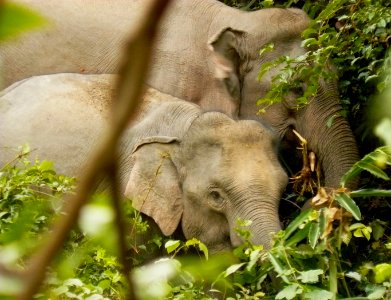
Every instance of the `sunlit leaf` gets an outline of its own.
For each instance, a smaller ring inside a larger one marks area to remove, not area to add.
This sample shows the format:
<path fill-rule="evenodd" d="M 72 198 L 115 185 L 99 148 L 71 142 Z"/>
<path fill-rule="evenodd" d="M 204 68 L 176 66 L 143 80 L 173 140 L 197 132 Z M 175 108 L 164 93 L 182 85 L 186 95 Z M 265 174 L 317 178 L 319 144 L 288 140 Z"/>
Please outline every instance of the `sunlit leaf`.
<path fill-rule="evenodd" d="M 168 254 L 174 251 L 180 246 L 181 242 L 178 240 L 170 240 L 165 243 L 165 248 Z"/>
<path fill-rule="evenodd" d="M 261 256 L 261 249 L 257 249 L 253 251 L 252 251 L 250 255 L 250 259 L 246 267 L 247 270 L 251 270 L 253 267 L 257 262 Z"/>
<path fill-rule="evenodd" d="M 240 264 L 236 264 L 229 266 L 231 267 L 228 267 L 224 273 L 224 277 L 226 277 L 236 272 L 246 264 L 247 263 L 238 263 Z"/>
<path fill-rule="evenodd" d="M 383 299 L 383 297 L 386 291 L 386 287 L 380 286 L 375 286 L 367 296 L 367 299 L 375 300 L 379 299 Z"/>
<path fill-rule="evenodd" d="M 391 279 L 391 264 L 386 263 L 382 263 L 377 265 L 373 268 L 374 275 L 375 273 L 374 279 L 376 283 L 382 283 L 387 280 Z"/>
<path fill-rule="evenodd" d="M 329 300 L 333 299 L 333 293 L 332 293 L 329 291 L 321 289 L 314 289 L 312 290 L 304 293 L 304 299 L 315 300 Z"/>
<path fill-rule="evenodd" d="M 198 239 L 193 238 L 191 239 L 186 241 L 185 246 L 189 247 L 190 246 L 198 245 L 200 242 Z"/>
<path fill-rule="evenodd" d="M 361 274 L 357 273 L 359 272 L 354 272 L 350 271 L 352 272 L 348 272 L 344 275 L 347 277 L 354 279 L 359 282 L 361 282 L 362 278 Z"/>
<path fill-rule="evenodd" d="M 198 245 L 198 246 L 200 250 L 201 251 L 203 252 L 206 259 L 208 260 L 209 256 L 208 248 L 207 247 L 204 243 L 200 242 Z"/>
<path fill-rule="evenodd" d="M 109 206 L 100 205 L 96 204 L 88 204 L 82 207 L 80 212 L 79 223 L 80 228 L 87 234 L 92 236 L 96 236 L 103 233 L 105 228 L 114 220 L 114 213 L 113 209 Z"/>
<path fill-rule="evenodd" d="M 368 240 L 370 239 L 371 231 L 372 233 L 372 228 L 361 223 L 354 223 L 356 224 L 352 224 L 349 228 L 350 231 L 353 231 L 353 235 L 356 237 L 364 237 Z"/>
<path fill-rule="evenodd" d="M 303 271 L 299 273 L 301 274 L 297 277 L 304 283 L 315 283 L 319 282 L 319 276 L 323 274 L 324 272 L 323 270 L 319 269 L 314 269 L 316 270 Z"/>
<path fill-rule="evenodd" d="M 295 297 L 303 292 L 303 289 L 298 284 L 294 283 L 290 285 L 289 285 L 282 290 L 276 295 L 275 299 L 288 299 L 286 300 L 294 299 Z"/>
<path fill-rule="evenodd" d="M 43 160 L 40 165 L 40 169 L 44 171 L 53 170 L 54 164 L 53 162 L 45 160 Z"/>

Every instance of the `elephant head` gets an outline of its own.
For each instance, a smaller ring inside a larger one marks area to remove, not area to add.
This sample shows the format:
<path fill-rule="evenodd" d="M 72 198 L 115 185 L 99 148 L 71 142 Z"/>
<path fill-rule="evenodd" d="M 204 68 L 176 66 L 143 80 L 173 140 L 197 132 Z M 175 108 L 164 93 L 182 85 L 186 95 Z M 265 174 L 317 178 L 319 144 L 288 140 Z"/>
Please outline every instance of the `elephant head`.
<path fill-rule="evenodd" d="M 238 218 L 252 222 L 249 228 L 252 235 L 252 243 L 263 244 L 267 249 L 270 245 L 271 233 L 280 231 L 278 212 L 279 199 L 287 183 L 287 177 L 279 163 L 277 156 L 277 139 L 271 130 L 255 121 L 235 121 L 220 112 L 207 112 L 195 117 L 182 137 L 172 136 L 154 136 L 141 139 L 135 146 L 131 159 L 131 170 L 125 194 L 133 200 L 133 205 L 136 209 L 153 218 L 165 235 L 170 235 L 180 226 L 186 238 L 196 238 L 204 242 L 211 251 L 219 251 L 236 246 L 242 242 L 236 231 Z M 186 127 L 181 123 L 173 126 Z"/>
<path fill-rule="evenodd" d="M 306 52 L 301 46 L 302 41 L 301 34 L 309 24 L 309 18 L 303 11 L 296 9 L 266 9 L 257 11 L 238 13 L 236 17 L 229 20 L 222 17 L 222 21 L 215 21 L 210 32 L 214 32 L 209 39 L 210 58 L 213 63 L 216 75 L 236 103 L 235 114 L 240 118 L 248 118 L 256 115 L 260 107 L 256 106 L 256 101 L 264 96 L 271 87 L 271 76 L 277 73 L 278 68 L 271 69 L 261 80 L 257 81 L 258 72 L 263 64 L 274 60 L 281 56 L 296 57 Z M 335 82 L 322 80 L 320 84 L 316 95 L 306 107 L 297 109 L 296 99 L 301 96 L 303 91 L 292 91 L 288 93 L 284 102 L 271 106 L 266 112 L 258 117 L 273 127 L 278 133 L 279 137 L 290 145 L 290 157 L 295 150 L 297 138 L 292 134 L 292 129 L 298 131 L 308 142 L 309 149 L 316 152 L 324 174 L 324 185 L 331 187 L 339 186 L 340 177 L 358 160 L 358 152 L 354 137 L 347 122 L 343 117 L 342 111 Z M 259 52 L 260 48 L 269 43 L 273 43 L 274 50 L 264 54 L 260 57 Z M 331 119 L 332 126 L 327 125 Z"/>

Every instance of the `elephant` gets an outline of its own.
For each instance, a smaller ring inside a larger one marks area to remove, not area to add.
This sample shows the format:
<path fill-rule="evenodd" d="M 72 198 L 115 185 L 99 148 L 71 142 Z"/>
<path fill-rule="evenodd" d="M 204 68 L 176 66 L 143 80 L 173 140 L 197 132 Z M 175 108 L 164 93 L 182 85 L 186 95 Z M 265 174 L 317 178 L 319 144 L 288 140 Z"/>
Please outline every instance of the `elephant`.
<path fill-rule="evenodd" d="M 247 12 L 235 9 L 215 0 L 177 1 L 171 3 L 162 21 L 154 48 L 153 61 L 146 84 L 162 92 L 200 105 L 203 109 L 221 111 L 234 118 L 259 120 L 274 128 L 283 144 L 287 146 L 288 157 L 292 157 L 298 143 L 293 131 L 299 132 L 308 142 L 308 149 L 315 153 L 321 166 L 324 179 L 323 186 L 338 187 L 341 176 L 359 159 L 355 138 L 347 121 L 343 116 L 336 83 L 331 80 L 321 80 L 317 93 L 306 107 L 297 108 L 296 100 L 301 94 L 302 90 L 293 90 L 289 92 L 284 102 L 272 105 L 264 114 L 259 115 L 256 100 L 265 96 L 271 85 L 271 76 L 277 72 L 277 68 L 271 70 L 258 83 L 257 75 L 262 65 L 283 55 L 295 57 L 304 53 L 301 34 L 311 22 L 304 11 L 292 8 L 287 9 L 271 8 Z M 53 0 L 17 0 L 36 10 L 49 20 L 49 25 L 39 31 L 30 33 L 1 46 L 0 53 L 3 63 L 5 85 L 30 76 L 62 72 L 91 73 L 116 73 L 126 37 L 141 17 L 149 0 L 120 0 L 116 1 L 92 0 L 87 2 L 80 0 L 57 1 Z M 274 51 L 259 55 L 260 48 L 270 43 L 274 43 Z M 292 169 L 296 163 L 288 161 Z"/>
<path fill-rule="evenodd" d="M 196 104 L 173 97 L 151 88 L 146 88 L 141 107 L 138 111 L 136 119 L 130 122 L 119 142 L 119 173 L 121 194 L 133 200 L 133 206 L 142 213 L 152 218 L 164 235 L 168 236 L 180 229 L 185 238 L 197 238 L 206 244 L 211 252 L 227 250 L 242 243 L 244 239 L 236 234 L 237 219 L 250 220 L 249 230 L 252 235 L 251 242 L 270 248 L 271 233 L 281 230 L 278 212 L 279 201 L 289 179 L 278 159 L 278 137 L 272 128 L 254 120 L 235 120 L 223 113 L 203 110 Z M 56 172 L 77 176 L 82 173 L 91 152 L 96 148 L 110 120 L 110 108 L 113 97 L 113 83 L 116 79 L 116 75 L 105 74 L 93 75 L 62 73 L 32 77 L 13 84 L 2 92 L 0 98 L 0 166 L 12 160 L 17 154 L 14 149 L 27 142 L 32 150 L 31 156 L 54 161 Z"/>

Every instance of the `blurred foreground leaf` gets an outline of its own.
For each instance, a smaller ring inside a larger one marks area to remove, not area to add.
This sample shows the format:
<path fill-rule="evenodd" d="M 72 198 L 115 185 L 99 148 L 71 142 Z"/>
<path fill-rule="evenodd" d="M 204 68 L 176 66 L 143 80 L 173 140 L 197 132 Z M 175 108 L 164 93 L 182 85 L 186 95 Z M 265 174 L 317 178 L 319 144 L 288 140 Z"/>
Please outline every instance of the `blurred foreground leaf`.
<path fill-rule="evenodd" d="M 45 19 L 41 16 L 35 12 L 23 6 L 10 2 L 5 2 L 0 8 L 0 42 L 16 36 L 23 32 L 41 27 L 46 23 Z"/>

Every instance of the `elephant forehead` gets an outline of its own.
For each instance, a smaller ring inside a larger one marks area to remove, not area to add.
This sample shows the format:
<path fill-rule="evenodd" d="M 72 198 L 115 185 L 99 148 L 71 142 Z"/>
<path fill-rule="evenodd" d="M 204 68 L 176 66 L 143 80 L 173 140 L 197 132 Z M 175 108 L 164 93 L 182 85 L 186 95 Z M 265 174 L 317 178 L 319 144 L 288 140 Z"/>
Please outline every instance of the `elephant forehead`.
<path fill-rule="evenodd" d="M 225 168 L 232 171 L 231 177 L 232 176 L 244 181 L 252 180 L 255 178 L 266 180 L 273 177 L 279 177 L 281 173 L 282 169 L 276 153 L 272 147 L 264 147 L 262 142 L 258 141 L 255 143 L 238 143 L 222 150 L 222 162 L 221 167 Z"/>
<path fill-rule="evenodd" d="M 228 148 L 232 145 L 231 149 L 247 149 L 248 152 L 250 149 L 254 149 L 254 151 L 272 148 L 277 138 L 271 131 L 262 126 L 256 121 L 243 121 L 227 128 L 222 130 L 222 136 L 221 138 L 224 145 Z"/>

